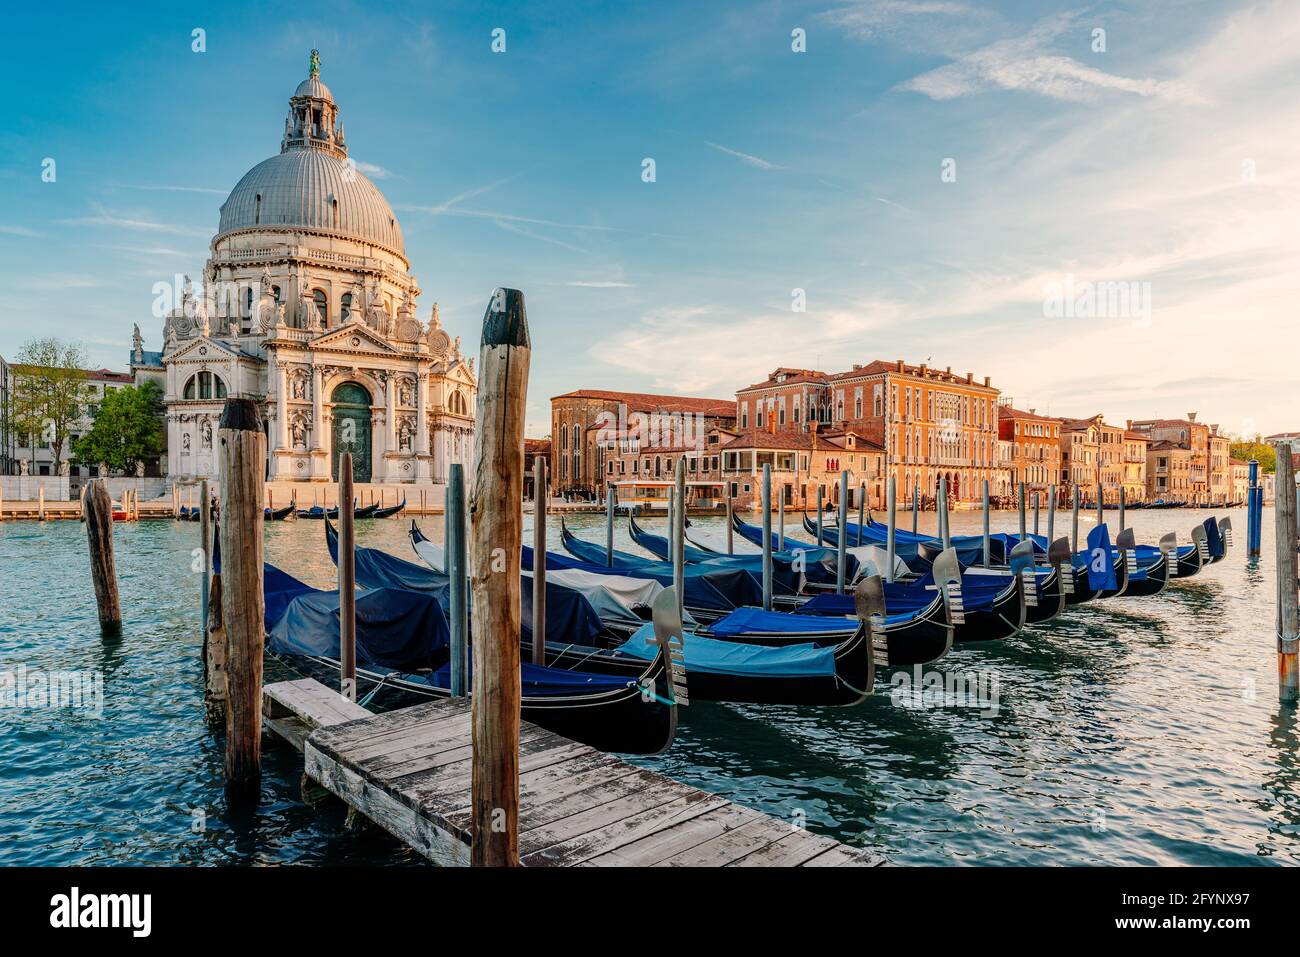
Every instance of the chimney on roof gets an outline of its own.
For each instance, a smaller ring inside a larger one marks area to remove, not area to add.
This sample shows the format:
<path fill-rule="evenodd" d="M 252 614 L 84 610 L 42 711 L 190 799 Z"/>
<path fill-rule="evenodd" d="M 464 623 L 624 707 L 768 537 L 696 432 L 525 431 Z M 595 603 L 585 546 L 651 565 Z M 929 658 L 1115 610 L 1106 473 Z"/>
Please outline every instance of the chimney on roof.
<path fill-rule="evenodd" d="M 1196 421 L 1197 412 L 1193 411 L 1187 413 L 1187 418 L 1189 422 L 1193 423 L 1197 422 Z"/>
<path fill-rule="evenodd" d="M 1126 430 L 1131 431 L 1133 428 L 1133 419 L 1126 419 Z"/>
<path fill-rule="evenodd" d="M 983 379 L 983 383 L 986 388 L 990 386 L 990 376 L 986 375 Z"/>
<path fill-rule="evenodd" d="M 903 359 L 896 359 L 896 371 L 900 373 L 904 371 L 905 364 Z"/>
<path fill-rule="evenodd" d="M 852 370 L 856 371 L 860 370 L 862 368 L 862 364 L 854 363 L 852 366 Z"/>
<path fill-rule="evenodd" d="M 920 374 L 922 377 L 926 377 L 928 372 L 928 363 L 922 363 L 919 368 L 920 368 Z"/>
<path fill-rule="evenodd" d="M 946 374 L 950 376 L 951 376 L 952 371 L 952 367 L 950 365 L 946 367 Z"/>
<path fill-rule="evenodd" d="M 973 373 L 969 371 L 966 374 L 966 380 L 967 384 L 973 384 Z"/>
<path fill-rule="evenodd" d="M 1030 407 L 1028 411 L 1029 411 L 1030 416 L 1036 414 L 1036 410 L 1034 407 Z"/>

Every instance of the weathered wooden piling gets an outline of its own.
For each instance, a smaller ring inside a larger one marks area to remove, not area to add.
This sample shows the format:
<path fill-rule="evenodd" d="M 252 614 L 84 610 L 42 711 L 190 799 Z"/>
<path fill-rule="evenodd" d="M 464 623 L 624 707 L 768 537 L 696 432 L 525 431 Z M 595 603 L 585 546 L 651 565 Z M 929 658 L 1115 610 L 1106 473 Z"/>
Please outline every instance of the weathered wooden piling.
<path fill-rule="evenodd" d="M 110 637 L 118 635 L 121 631 L 122 615 L 116 573 L 112 534 L 113 529 L 112 504 L 105 480 L 97 478 L 88 484 L 85 505 L 85 518 L 90 558 L 92 580 L 96 597 L 98 616 L 102 635 Z"/>
<path fill-rule="evenodd" d="M 919 485 L 914 483 L 913 496 L 912 521 L 912 533 L 916 534 L 918 530 L 919 512 Z"/>
<path fill-rule="evenodd" d="M 890 474 L 887 487 L 887 568 L 884 572 L 886 580 L 892 582 L 896 560 L 896 513 L 897 509 L 896 494 L 897 477 Z"/>
<path fill-rule="evenodd" d="M 856 539 L 856 546 L 862 547 L 863 532 L 865 521 L 865 508 L 867 491 L 866 482 L 861 482 L 859 490 L 858 513 L 858 525 Z"/>
<path fill-rule="evenodd" d="M 46 520 L 45 500 L 45 489 L 42 483 L 38 488 L 38 520 L 42 522 Z"/>
<path fill-rule="evenodd" d="M 771 501 L 771 463 L 765 463 L 763 467 L 761 498 L 763 540 L 762 559 L 762 595 L 763 609 L 769 612 L 772 608 L 773 567 Z M 821 494 L 819 486 L 819 505 L 818 538 L 820 544 L 820 504 Z"/>
<path fill-rule="evenodd" d="M 1049 546 L 1055 541 L 1054 534 L 1055 512 L 1057 508 L 1057 498 L 1056 485 L 1049 485 L 1048 496 L 1047 521 L 1047 538 Z"/>
<path fill-rule="evenodd" d="M 615 486 L 610 482 L 606 489 L 606 550 L 607 566 L 613 567 L 614 535 L 614 523 L 616 506 L 615 497 Z"/>
<path fill-rule="evenodd" d="M 351 506 L 354 496 L 354 482 L 352 456 L 350 452 L 342 452 L 340 456 L 338 491 L 339 503 L 339 523 L 337 577 L 340 603 L 339 610 L 340 632 L 340 693 L 351 702 L 357 700 L 356 655 L 356 588 L 355 565 L 355 508 Z M 342 503 L 350 503 L 346 508 Z"/>
<path fill-rule="evenodd" d="M 1026 489 L 1025 485 L 1022 481 L 1018 486 L 1018 531 L 1019 529 L 1018 543 L 1023 542 L 1026 538 L 1027 527 L 1026 526 Z"/>
<path fill-rule="evenodd" d="M 991 507 L 989 482 L 986 478 L 982 484 L 982 562 L 984 567 L 991 567 L 991 546 L 990 511 Z"/>
<path fill-rule="evenodd" d="M 546 530 L 547 506 L 545 491 L 536 497 L 534 513 L 532 624 L 532 663 L 545 664 L 546 628 L 546 567 L 545 556 L 547 551 Z M 534 458 L 534 489 L 546 490 L 547 485 L 547 458 L 539 455 Z M 612 528 L 608 547 L 612 548 Z"/>
<path fill-rule="evenodd" d="M 1122 531 L 1126 528 L 1126 499 L 1125 488 L 1122 484 L 1119 488 L 1118 509 L 1118 528 Z"/>
<path fill-rule="evenodd" d="M 219 524 L 222 582 L 221 612 L 227 647 L 226 775 L 227 789 L 242 798 L 257 795 L 261 766 L 263 648 L 264 644 L 263 535 L 264 516 L 262 507 L 267 438 L 254 400 L 243 398 L 228 398 L 220 418 L 217 443 L 220 484 L 221 520 Z M 208 514 L 208 503 L 205 497 L 203 513 Z"/>
<path fill-rule="evenodd" d="M 463 464 L 455 463 L 450 466 L 445 508 L 446 550 L 446 566 L 451 585 L 449 602 L 450 650 L 450 690 L 453 697 L 463 697 L 467 691 L 469 669 L 468 652 L 468 587 L 466 554 L 465 501 L 465 485 Z M 534 555 L 534 565 L 545 562 L 545 555 Z"/>
<path fill-rule="evenodd" d="M 677 606 L 677 618 L 680 622 L 684 615 L 685 533 L 686 511 L 686 465 L 684 456 L 678 456 L 675 468 L 674 494 L 675 510 L 672 526 L 672 536 L 673 579 Z"/>
<path fill-rule="evenodd" d="M 777 495 L 778 505 L 778 524 L 777 551 L 781 552 L 785 552 L 785 529 L 784 490 L 780 490 Z"/>
<path fill-rule="evenodd" d="M 211 513 L 209 502 L 208 479 L 203 479 L 200 484 L 200 559 L 201 563 L 200 600 L 202 633 L 207 634 L 209 629 L 209 609 L 210 579 L 212 571 L 212 540 Z"/>
<path fill-rule="evenodd" d="M 1105 524 L 1104 507 L 1104 490 L 1103 485 L 1099 482 L 1096 488 L 1096 495 L 1097 525 Z"/>
<path fill-rule="evenodd" d="M 1072 488 L 1072 550 L 1076 555 L 1080 550 L 1080 542 L 1079 519 L 1080 501 L 1079 488 L 1077 484 Z"/>
<path fill-rule="evenodd" d="M 1294 470 L 1289 442 L 1277 442 L 1276 446 L 1275 501 L 1275 548 L 1277 559 L 1277 636 L 1279 695 L 1281 701 L 1294 702 L 1300 699 L 1300 608 L 1298 604 L 1297 535 L 1297 512 Z"/>
<path fill-rule="evenodd" d="M 837 517 L 836 570 L 837 594 L 845 594 L 847 563 L 847 506 L 848 472 L 843 469 L 840 474 L 839 496 Z"/>
<path fill-rule="evenodd" d="M 1033 533 L 1036 537 L 1040 532 L 1040 492 L 1036 489 L 1033 494 Z"/>
<path fill-rule="evenodd" d="M 523 450 L 526 399 L 531 347 L 523 293 L 517 289 L 496 289 L 484 317 L 480 352 L 476 455 L 470 507 L 473 563 L 472 672 L 472 863 L 477 866 L 519 866 L 519 782 L 521 577 Z"/>
<path fill-rule="evenodd" d="M 939 515 L 942 539 L 942 546 L 945 551 L 951 547 L 951 537 L 949 523 L 947 492 L 947 481 L 940 483 L 938 491 L 937 504 Z"/>
<path fill-rule="evenodd" d="M 824 546 L 824 534 L 823 517 L 825 488 L 825 484 L 819 484 L 817 490 L 816 540 L 817 546 Z"/>
<path fill-rule="evenodd" d="M 214 725 L 224 725 L 226 718 L 227 696 L 227 640 L 221 611 L 222 593 L 221 574 L 214 574 L 211 578 L 207 616 L 208 626 L 204 633 L 203 649 L 205 704 L 207 720 Z"/>

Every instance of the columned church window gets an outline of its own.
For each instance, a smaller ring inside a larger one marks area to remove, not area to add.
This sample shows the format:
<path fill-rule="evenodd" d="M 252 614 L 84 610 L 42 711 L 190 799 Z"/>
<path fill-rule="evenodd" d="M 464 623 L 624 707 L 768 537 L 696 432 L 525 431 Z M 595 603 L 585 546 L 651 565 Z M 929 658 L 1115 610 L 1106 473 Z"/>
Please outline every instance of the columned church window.
<path fill-rule="evenodd" d="M 349 321 L 351 317 L 352 293 L 344 293 L 341 299 L 341 322 L 345 323 Z"/>
<path fill-rule="evenodd" d="M 322 325 L 328 325 L 328 309 L 326 293 L 321 289 L 317 289 L 313 291 L 312 297 L 321 320 Z"/>
<path fill-rule="evenodd" d="M 190 377 L 183 390 L 183 398 L 188 400 L 197 399 L 222 399 L 227 397 L 227 391 L 224 381 L 217 375 L 208 371 L 201 371 Z"/>

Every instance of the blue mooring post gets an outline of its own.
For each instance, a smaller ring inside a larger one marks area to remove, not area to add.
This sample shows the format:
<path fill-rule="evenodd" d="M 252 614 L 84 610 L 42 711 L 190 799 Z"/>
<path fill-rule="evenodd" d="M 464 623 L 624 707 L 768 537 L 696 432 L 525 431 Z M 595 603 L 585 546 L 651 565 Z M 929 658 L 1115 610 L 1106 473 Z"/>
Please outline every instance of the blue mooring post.
<path fill-rule="evenodd" d="M 1263 490 L 1259 480 L 1259 464 L 1257 459 L 1251 459 L 1249 463 L 1247 533 L 1247 558 L 1259 558 L 1261 550 L 1261 537 Z"/>

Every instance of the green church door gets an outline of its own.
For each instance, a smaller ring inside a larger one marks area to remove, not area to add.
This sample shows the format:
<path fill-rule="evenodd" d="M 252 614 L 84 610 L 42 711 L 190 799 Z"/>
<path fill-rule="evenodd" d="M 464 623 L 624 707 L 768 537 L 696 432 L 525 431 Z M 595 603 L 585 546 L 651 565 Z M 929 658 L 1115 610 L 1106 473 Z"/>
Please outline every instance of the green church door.
<path fill-rule="evenodd" d="M 343 383 L 334 390 L 331 397 L 333 418 L 333 430 L 332 476 L 336 482 L 339 478 L 340 455 L 345 452 L 352 453 L 353 481 L 359 483 L 370 483 L 372 473 L 371 412 L 371 401 L 369 393 L 362 387 L 354 383 Z"/>

